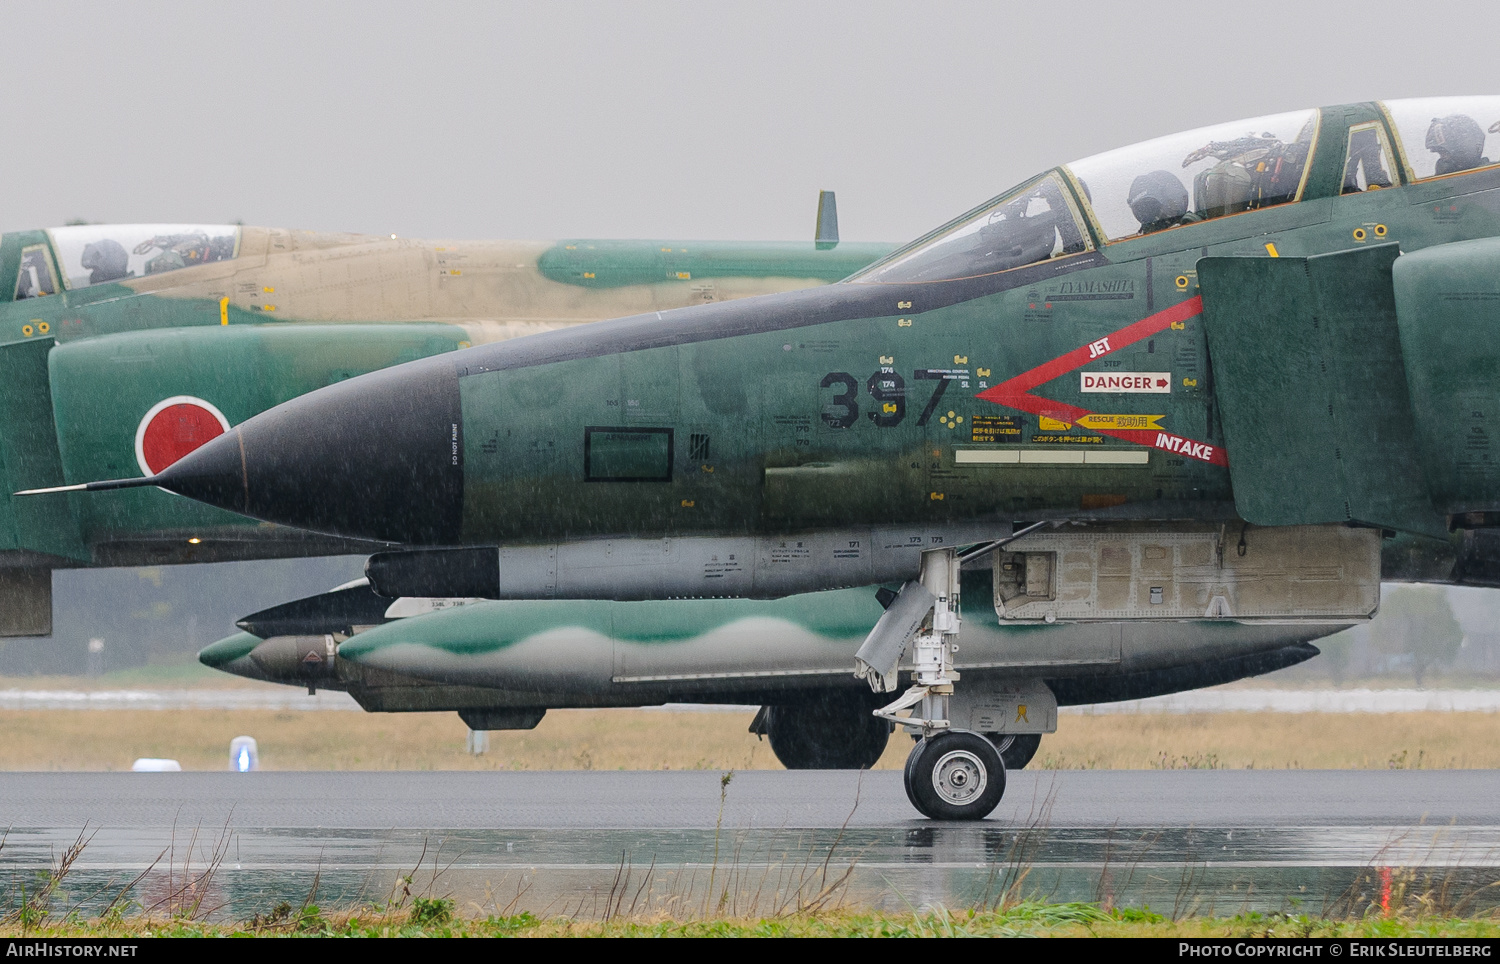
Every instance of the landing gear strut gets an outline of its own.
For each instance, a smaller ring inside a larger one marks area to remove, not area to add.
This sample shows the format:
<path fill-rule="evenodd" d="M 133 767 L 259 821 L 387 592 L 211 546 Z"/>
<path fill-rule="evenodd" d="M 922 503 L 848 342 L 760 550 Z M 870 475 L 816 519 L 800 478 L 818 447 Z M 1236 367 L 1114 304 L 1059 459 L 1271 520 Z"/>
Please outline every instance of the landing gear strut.
<path fill-rule="evenodd" d="M 857 672 L 877 691 L 890 691 L 896 679 L 896 668 L 908 640 L 912 643 L 916 675 L 915 684 L 889 705 L 874 714 L 923 736 L 909 755 L 905 770 L 905 787 L 911 803 L 928 818 L 944 820 L 982 820 L 998 805 L 1005 787 L 1005 766 L 995 745 L 979 733 L 954 728 L 949 718 L 949 703 L 960 674 L 952 668 L 959 628 L 959 558 L 952 548 L 923 552 L 918 580 L 906 584 L 861 647 L 856 657 Z"/>

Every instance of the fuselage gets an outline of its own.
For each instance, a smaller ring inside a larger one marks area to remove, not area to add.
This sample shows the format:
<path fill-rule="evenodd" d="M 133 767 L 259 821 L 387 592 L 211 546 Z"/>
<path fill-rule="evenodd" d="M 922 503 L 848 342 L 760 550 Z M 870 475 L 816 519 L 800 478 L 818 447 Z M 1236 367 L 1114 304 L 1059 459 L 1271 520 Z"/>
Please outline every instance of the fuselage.
<path fill-rule="evenodd" d="M 1100 523 L 1139 520 L 1373 525 L 1441 540 L 1445 521 L 1478 519 L 1500 507 L 1500 486 L 1471 459 L 1475 420 L 1500 414 L 1493 387 L 1500 344 L 1487 335 L 1486 298 L 1500 297 L 1500 247 L 1500 168 L 1488 159 L 1482 127 L 1500 127 L 1500 98 L 1366 103 L 1280 115 L 1157 140 L 1052 170 L 955 220 L 844 283 L 824 288 L 665 311 L 473 348 L 324 389 L 247 424 L 166 485 L 264 519 L 330 533 L 411 544 L 513 545 L 612 538 L 779 537 L 876 525 L 922 530 L 1049 519 Z M 1214 324 L 1232 342 L 1240 284 L 1209 285 L 1206 265 L 1275 259 L 1292 271 L 1329 256 L 1335 277 L 1375 278 L 1375 289 L 1349 292 L 1327 309 L 1382 294 L 1389 330 L 1346 344 L 1371 353 L 1386 429 L 1358 422 L 1376 412 L 1334 376 L 1288 375 L 1280 359 L 1338 355 L 1319 336 L 1318 290 L 1272 307 L 1288 312 L 1284 333 L 1210 357 Z M 1358 456 L 1420 475 L 1416 510 L 1388 514 L 1353 500 L 1311 498 L 1350 483 L 1335 463 Z M 1265 492 L 1235 482 L 1240 471 L 1282 459 L 1289 507 L 1265 512 Z M 1436 111 L 1482 132 L 1472 156 L 1423 138 Z M 1296 422 L 1256 426 L 1257 401 L 1307 400 Z M 1481 336 L 1460 366 L 1431 349 L 1459 334 Z M 1233 394 L 1223 384 L 1230 361 L 1238 363 Z M 1304 456 L 1298 437 L 1319 439 Z M 1286 436 L 1279 450 L 1260 435 Z"/>

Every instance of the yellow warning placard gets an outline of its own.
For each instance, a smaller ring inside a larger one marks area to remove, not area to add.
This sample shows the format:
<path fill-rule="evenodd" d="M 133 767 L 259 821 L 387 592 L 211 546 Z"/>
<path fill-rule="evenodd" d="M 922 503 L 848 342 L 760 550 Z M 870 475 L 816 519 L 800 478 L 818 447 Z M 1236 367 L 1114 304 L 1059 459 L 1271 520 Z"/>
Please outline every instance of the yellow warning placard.
<path fill-rule="evenodd" d="M 1043 431 L 1067 431 L 1075 424 L 1085 428 L 1100 430 L 1109 429 L 1159 430 L 1163 428 L 1158 422 L 1166 415 L 1106 414 L 1089 414 L 1079 419 L 1076 423 L 1064 422 L 1043 416 L 1039 417 L 1039 429 Z"/>

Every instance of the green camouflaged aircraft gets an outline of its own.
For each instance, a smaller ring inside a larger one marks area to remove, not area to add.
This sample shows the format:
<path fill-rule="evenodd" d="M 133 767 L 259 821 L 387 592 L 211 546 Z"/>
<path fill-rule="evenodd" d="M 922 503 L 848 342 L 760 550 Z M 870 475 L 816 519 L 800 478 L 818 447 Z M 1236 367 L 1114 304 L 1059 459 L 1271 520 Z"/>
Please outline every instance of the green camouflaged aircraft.
<path fill-rule="evenodd" d="M 1357 103 L 1229 123 L 1115 150 L 1041 173 L 837 285 L 620 319 L 419 360 L 320 389 L 252 418 L 158 473 L 74 487 L 103 490 L 155 486 L 278 524 L 411 546 L 370 558 L 370 587 L 382 597 L 639 600 L 724 596 L 760 598 L 878 583 L 901 585 L 853 656 L 854 672 L 878 692 L 913 685 L 876 715 L 921 736 L 905 771 L 910 800 L 930 818 L 979 818 L 992 811 L 1005 787 L 995 719 L 1010 707 L 1003 696 L 1081 658 L 1092 626 L 1158 641 L 1163 661 L 1212 662 L 1170 641 L 1179 631 L 1227 656 L 1241 627 L 1342 625 L 1372 616 L 1384 577 L 1500 586 L 1500 467 L 1493 450 L 1500 370 L 1500 96 Z M 1028 660 L 1008 662 L 983 646 L 958 648 L 961 598 L 1051 643 Z M 960 591 L 963 567 L 989 570 L 989 594 Z M 388 632 L 442 639 L 426 615 Z M 433 674 L 456 679 L 451 653 L 427 654 Z M 776 674 L 749 655 L 729 675 Z M 542 706 L 552 693 L 521 685 Z M 1288 645 L 1270 632 L 1265 651 Z"/>
<path fill-rule="evenodd" d="M 30 502 L 9 497 L 18 488 L 164 468 L 193 447 L 279 402 L 340 380 L 412 359 L 624 314 L 715 302 L 836 281 L 891 250 L 891 245 L 839 242 L 832 193 L 820 199 L 817 240 L 800 243 L 641 241 L 429 241 L 224 225 L 76 225 L 0 236 L 0 452 L 0 636 L 50 633 L 50 572 L 57 567 L 139 565 L 368 551 L 369 545 L 268 524 L 152 491 L 119 494 L 110 500 Z"/>

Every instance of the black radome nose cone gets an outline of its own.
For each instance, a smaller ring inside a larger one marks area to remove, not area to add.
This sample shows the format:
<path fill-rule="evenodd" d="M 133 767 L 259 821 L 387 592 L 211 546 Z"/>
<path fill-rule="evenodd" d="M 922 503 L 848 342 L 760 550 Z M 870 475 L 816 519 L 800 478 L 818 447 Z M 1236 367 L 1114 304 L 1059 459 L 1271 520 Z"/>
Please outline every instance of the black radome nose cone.
<path fill-rule="evenodd" d="M 457 373 L 451 361 L 440 357 L 413 362 L 350 379 L 288 401 L 250 419 L 179 460 L 158 476 L 157 484 L 177 494 L 266 521 L 351 538 L 429 545 L 453 544 L 459 541 L 463 500 L 462 418 Z"/>

